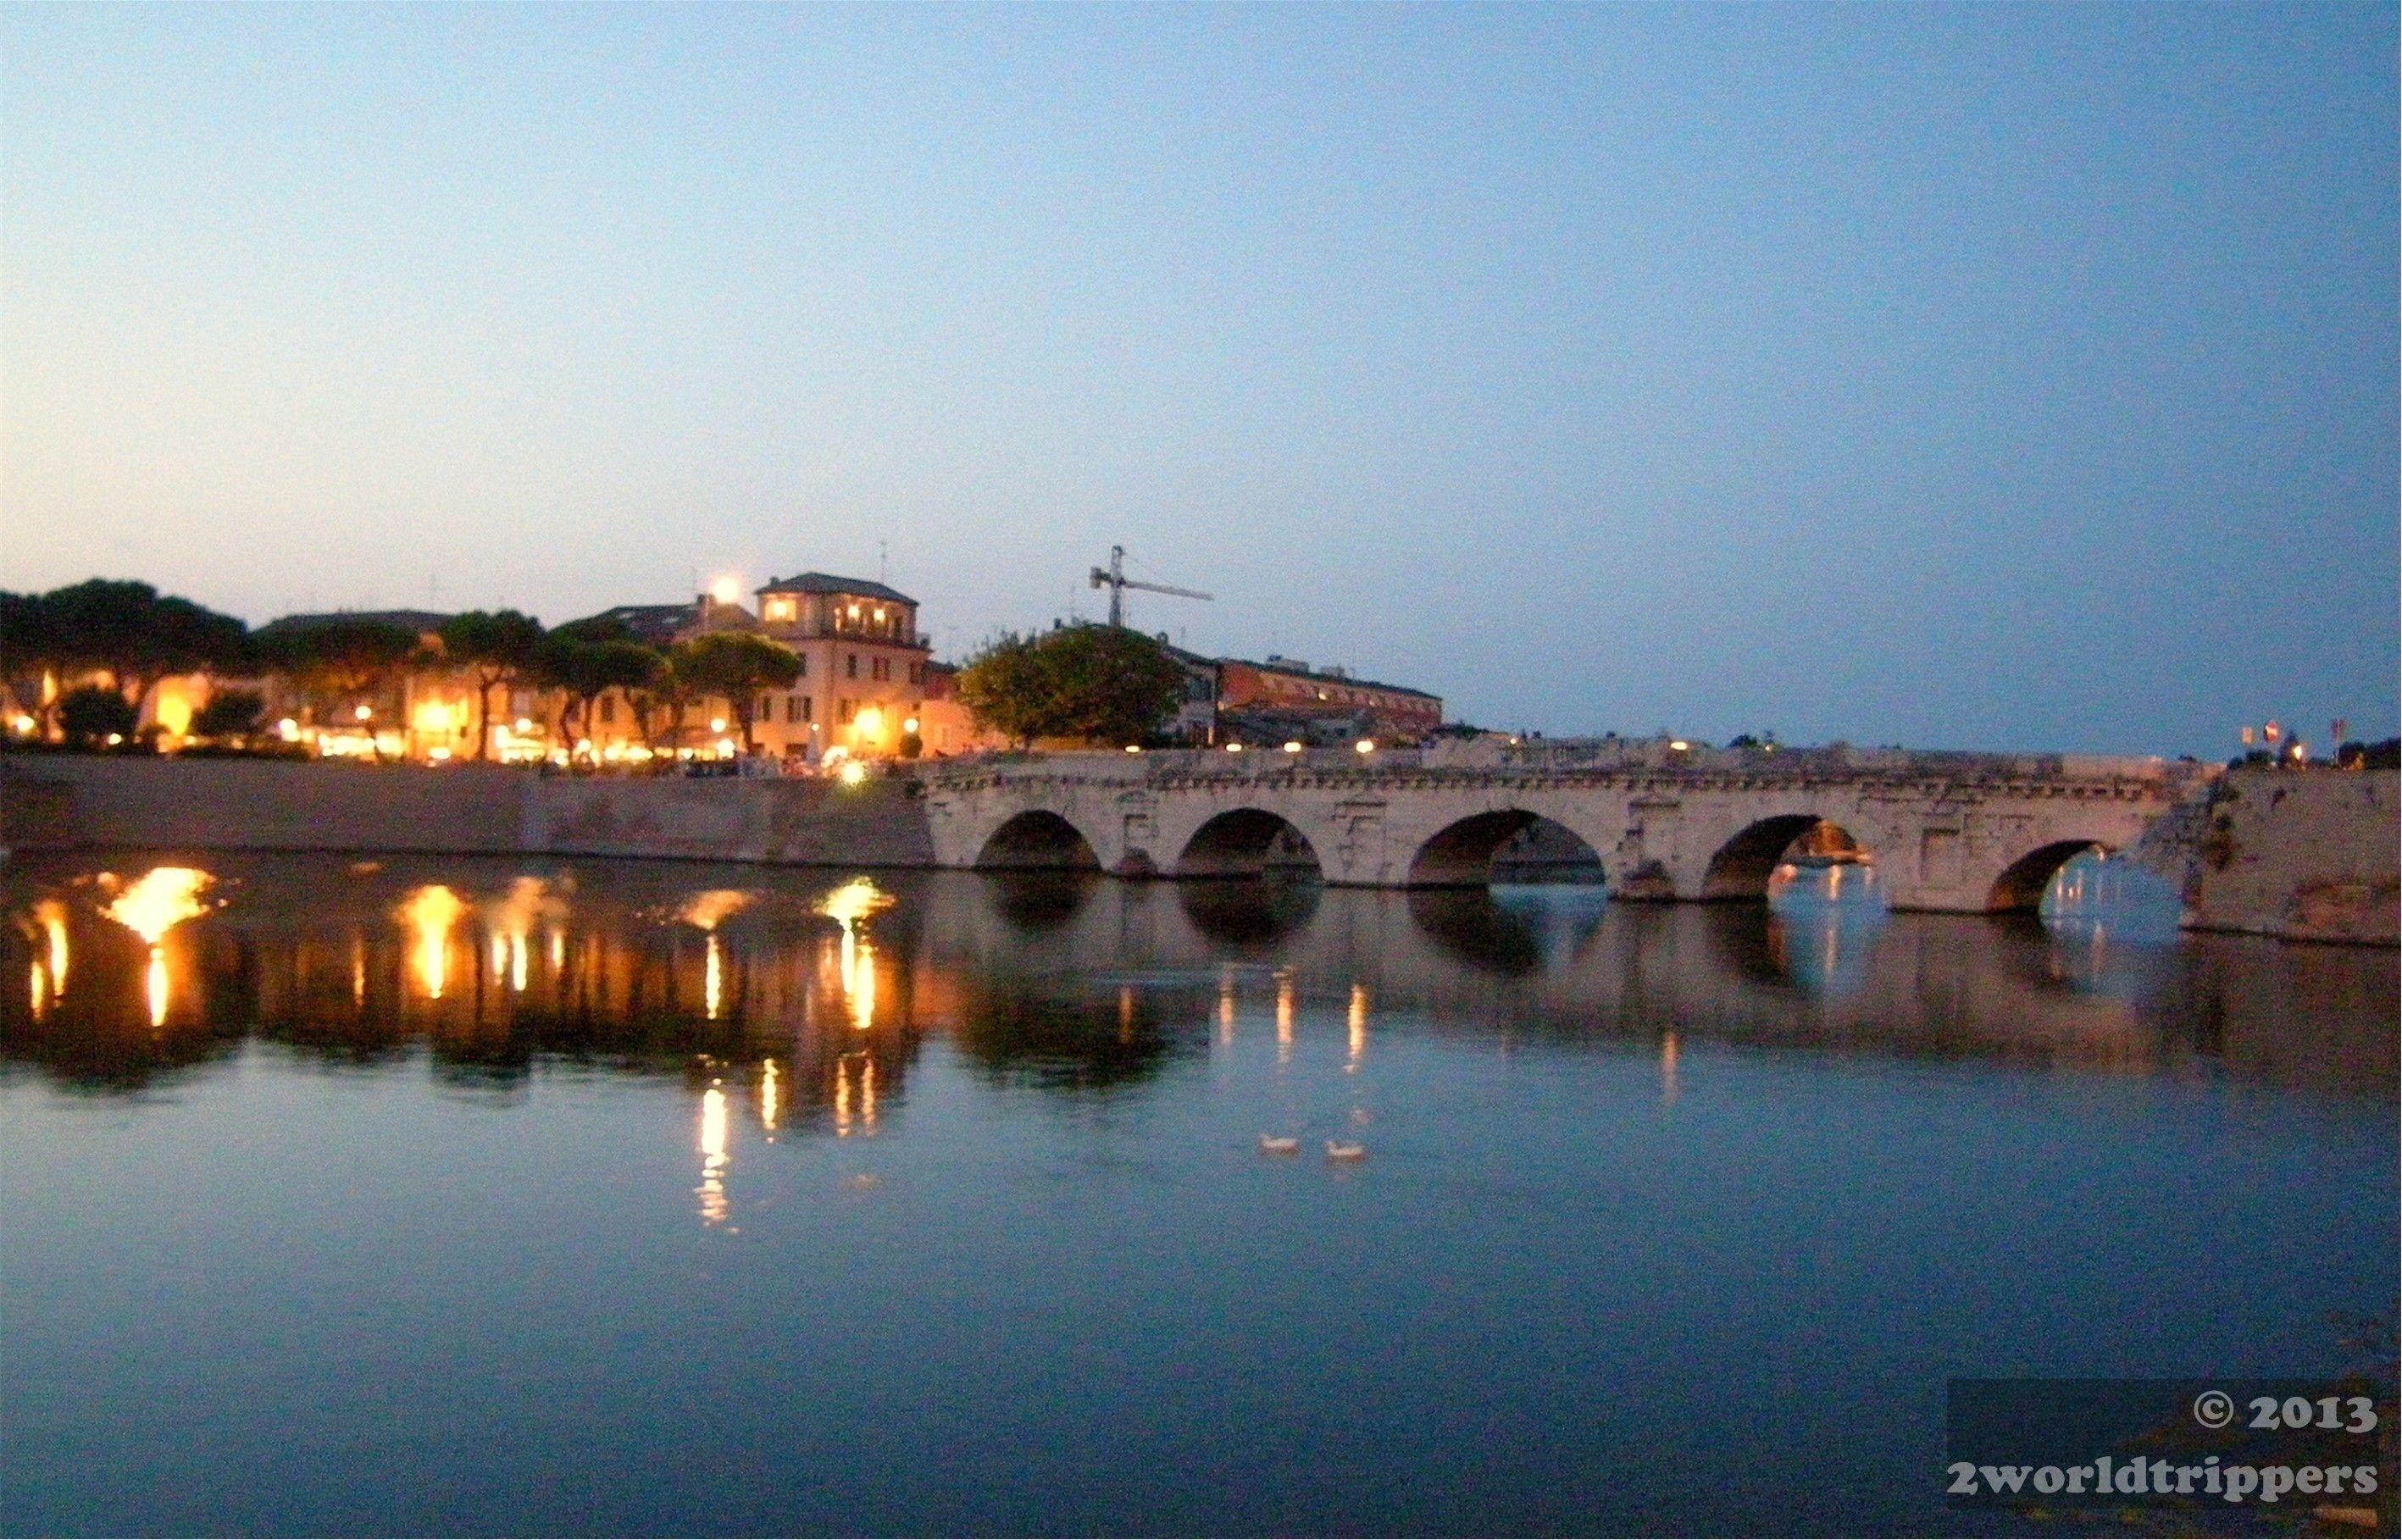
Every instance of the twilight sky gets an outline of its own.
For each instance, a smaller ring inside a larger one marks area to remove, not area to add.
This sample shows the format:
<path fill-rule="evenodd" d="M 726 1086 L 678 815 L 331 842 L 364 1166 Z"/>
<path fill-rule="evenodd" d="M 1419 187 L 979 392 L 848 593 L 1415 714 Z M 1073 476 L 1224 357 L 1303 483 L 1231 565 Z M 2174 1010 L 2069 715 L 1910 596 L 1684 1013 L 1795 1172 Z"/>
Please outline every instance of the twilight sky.
<path fill-rule="evenodd" d="M 518 605 L 555 623 L 616 602 L 677 599 L 719 572 L 888 571 L 954 657 L 993 630 L 1099 609 L 1081 577 L 1118 541 L 1152 576 L 1216 592 L 1215 604 L 1138 598 L 1134 619 L 1208 652 L 1291 654 L 1430 689 L 1490 726 L 2225 755 L 2245 720 L 2394 733 L 2402 681 L 2397 494 L 2397 30 L 2395 6 L 1868 7 L 0 7 L 0 587 L 134 575 L 258 622 L 293 608 Z"/>

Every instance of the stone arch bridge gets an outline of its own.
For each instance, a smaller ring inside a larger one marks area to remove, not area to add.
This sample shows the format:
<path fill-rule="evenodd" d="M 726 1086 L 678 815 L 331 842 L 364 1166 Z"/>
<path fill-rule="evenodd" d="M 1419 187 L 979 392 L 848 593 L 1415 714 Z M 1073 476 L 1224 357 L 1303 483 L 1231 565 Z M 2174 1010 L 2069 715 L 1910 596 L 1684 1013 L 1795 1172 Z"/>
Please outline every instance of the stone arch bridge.
<path fill-rule="evenodd" d="M 1529 829 L 1596 865 L 1619 899 L 1703 901 L 1759 898 L 1796 841 L 1831 824 L 1819 848 L 1855 846 L 1875 864 L 1889 904 L 1899 909 L 1977 913 L 2034 907 L 2058 867 L 2087 848 L 2126 849 L 2197 787 L 2187 767 L 2152 761 L 2083 761 L 2053 756 L 1785 753 L 1738 766 L 1440 767 L 1391 750 L 1368 763 L 1255 752 L 1060 755 L 927 767 L 924 785 L 937 865 L 986 869 L 1096 869 L 1125 877 L 1224 877 L 1314 868 L 1330 884 L 1393 887 L 1480 886 L 1491 880 L 1496 856 L 1525 847 Z"/>

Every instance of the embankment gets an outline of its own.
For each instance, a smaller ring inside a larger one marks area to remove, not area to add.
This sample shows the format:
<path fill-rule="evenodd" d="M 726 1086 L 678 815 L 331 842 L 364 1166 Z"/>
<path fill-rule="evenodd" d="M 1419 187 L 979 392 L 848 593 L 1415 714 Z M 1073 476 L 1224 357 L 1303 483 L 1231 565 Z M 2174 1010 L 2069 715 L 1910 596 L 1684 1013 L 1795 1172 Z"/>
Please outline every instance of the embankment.
<path fill-rule="evenodd" d="M 823 780 L 547 777 L 492 767 L 374 766 L 266 761 L 41 755 L 0 760 L 0 843 L 23 849 L 128 846 L 172 848 L 578 855 L 922 868 L 934 863 L 923 804 L 906 781 L 873 781 L 852 788 Z"/>
<path fill-rule="evenodd" d="M 546 777 L 491 767 L 366 766 L 268 761 L 23 755 L 0 759 L 0 844 L 25 849 L 96 846 L 609 856 L 887 867 L 931 867 L 936 862 L 924 803 L 910 781 L 874 781 L 850 789 L 825 780 Z M 2259 767 L 2229 771 L 2202 802 L 2171 814 L 2137 853 L 2182 882 L 2188 927 L 2305 941 L 2395 945 L 2402 828 L 2396 772 Z"/>
<path fill-rule="evenodd" d="M 2287 940 L 2394 945 L 2397 942 L 2397 897 L 2402 897 L 2402 774 L 2393 770 L 2344 771 L 2329 767 L 2246 766 L 2231 770 L 2213 788 L 2194 832 L 2185 894 L 2188 928 L 2273 936 Z"/>

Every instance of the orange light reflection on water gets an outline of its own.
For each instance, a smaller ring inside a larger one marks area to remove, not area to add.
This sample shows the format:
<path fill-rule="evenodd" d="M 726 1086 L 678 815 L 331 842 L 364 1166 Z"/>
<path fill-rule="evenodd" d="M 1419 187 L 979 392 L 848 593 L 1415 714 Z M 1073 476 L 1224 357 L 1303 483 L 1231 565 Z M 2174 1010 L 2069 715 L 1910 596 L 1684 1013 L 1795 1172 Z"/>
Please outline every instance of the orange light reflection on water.
<path fill-rule="evenodd" d="M 150 1024 L 155 1028 L 164 1026 L 167 1018 L 169 1002 L 169 980 L 162 946 L 153 944 L 149 949 L 146 986 Z"/>
<path fill-rule="evenodd" d="M 411 962 L 423 993 L 431 1000 L 442 999 L 447 984 L 450 932 L 468 907 L 448 886 L 431 885 L 414 889 L 398 909 L 396 917 L 412 930 Z"/>
<path fill-rule="evenodd" d="M 176 924 L 208 913 L 210 906 L 199 897 L 214 880 L 209 873 L 191 868 L 159 867 L 121 889 L 101 912 L 107 917 L 133 930 L 154 948 Z"/>
<path fill-rule="evenodd" d="M 56 899 L 46 899 L 36 903 L 35 911 L 36 920 L 44 931 L 48 946 L 48 992 L 53 999 L 63 991 L 68 972 L 69 954 L 65 907 Z"/>
<path fill-rule="evenodd" d="M 724 1175 L 728 1164 L 728 1126 L 726 1099 L 722 1090 L 713 1086 L 703 1093 L 698 1144 L 703 1158 L 701 1181 L 697 1190 L 700 1216 L 706 1225 L 716 1225 L 725 1218 L 728 1208 Z"/>

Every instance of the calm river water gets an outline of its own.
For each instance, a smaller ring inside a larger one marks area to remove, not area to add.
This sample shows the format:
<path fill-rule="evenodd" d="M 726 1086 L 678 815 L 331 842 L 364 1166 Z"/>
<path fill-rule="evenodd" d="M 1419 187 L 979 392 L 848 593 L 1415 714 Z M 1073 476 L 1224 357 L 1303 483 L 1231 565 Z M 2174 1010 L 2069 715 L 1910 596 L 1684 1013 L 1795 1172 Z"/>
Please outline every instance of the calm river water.
<path fill-rule="evenodd" d="M 1940 1505 L 1948 1377 L 2326 1373 L 2359 1366 L 2346 1318 L 2394 1316 L 2397 1212 L 2395 954 L 2178 935 L 2117 867 L 2072 867 L 2047 921 L 1885 915 L 1853 871 L 1804 874 L 1771 907 L 1639 907 L 1573 887 L 1443 895 L 695 866 L 132 854 L 0 866 L 0 1527 L 11 1533 L 1895 1532 L 1993 1523 Z M 181 924 L 175 878 L 131 881 L 162 865 L 209 873 Z"/>

